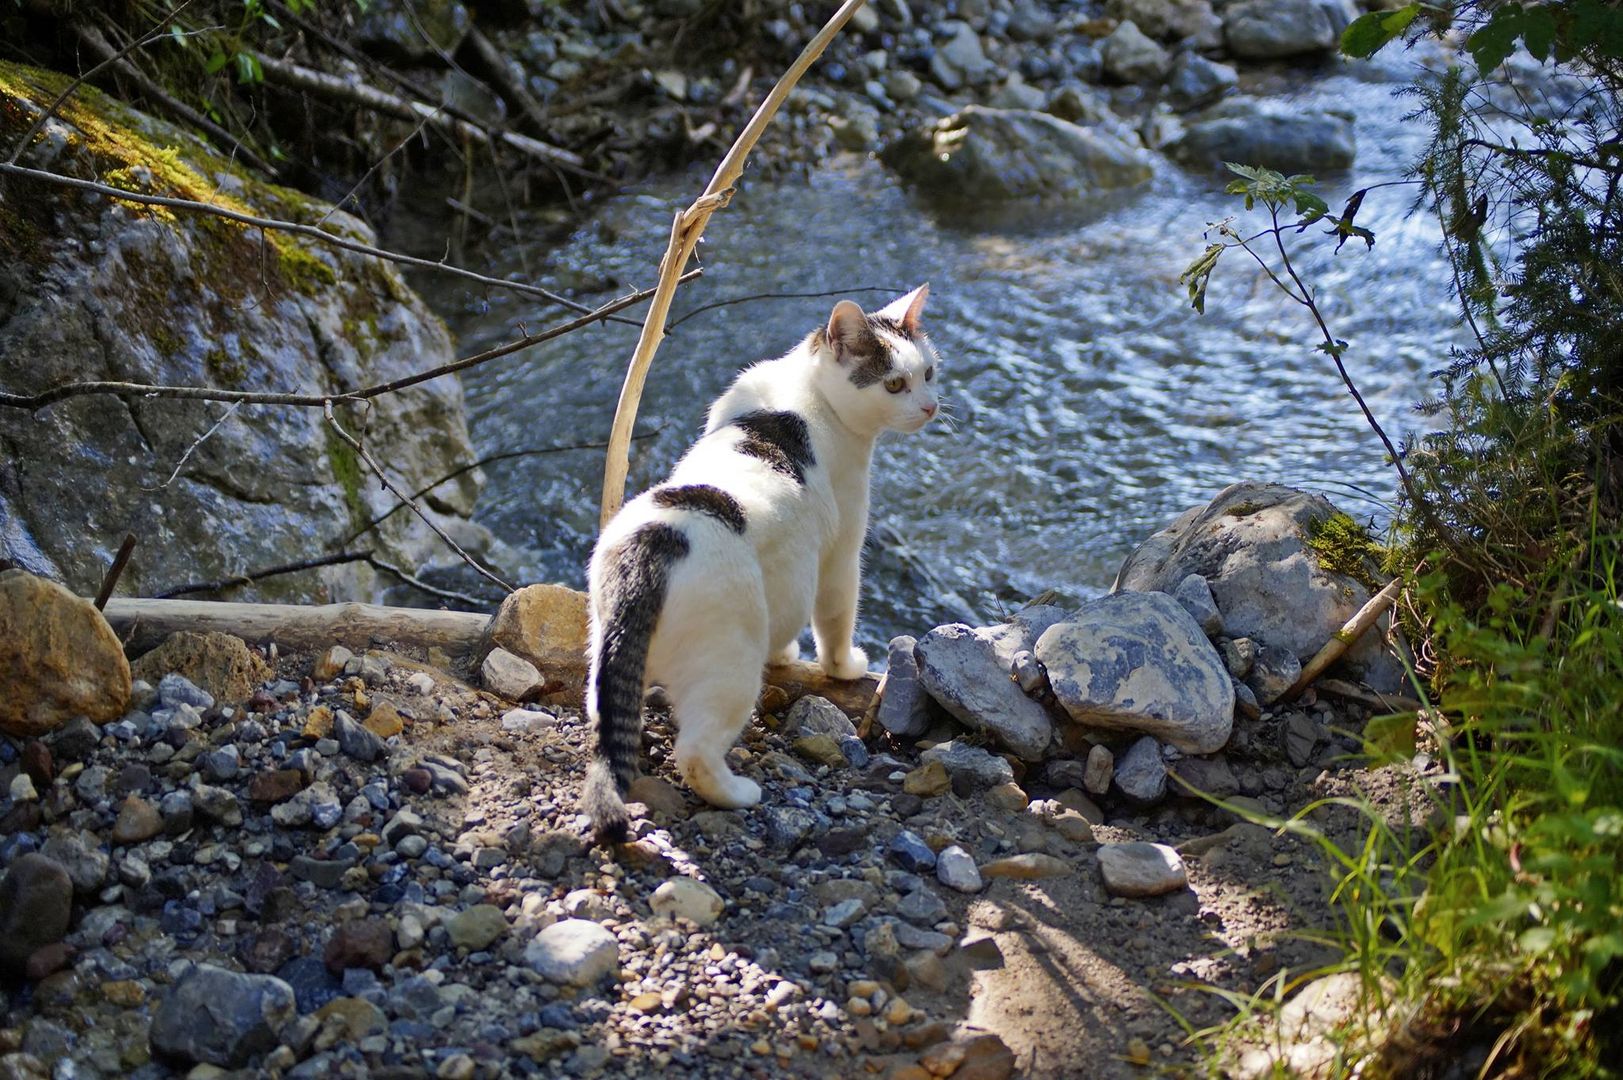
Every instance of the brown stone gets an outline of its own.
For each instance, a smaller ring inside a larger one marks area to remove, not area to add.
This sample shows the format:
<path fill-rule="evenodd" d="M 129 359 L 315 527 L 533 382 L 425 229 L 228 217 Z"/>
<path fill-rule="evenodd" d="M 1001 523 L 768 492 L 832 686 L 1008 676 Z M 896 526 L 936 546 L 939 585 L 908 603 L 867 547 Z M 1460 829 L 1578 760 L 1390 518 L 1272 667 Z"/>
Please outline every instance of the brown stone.
<path fill-rule="evenodd" d="M 626 796 L 626 801 L 641 803 L 648 807 L 650 814 L 658 821 L 678 821 L 688 818 L 688 810 L 685 798 L 675 786 L 659 777 L 641 775 L 631 784 Z"/>
<path fill-rule="evenodd" d="M 815 763 L 840 768 L 848 763 L 838 741 L 833 736 L 826 734 L 815 734 L 796 739 L 792 747 L 796 754 Z"/>
<path fill-rule="evenodd" d="M 248 647 L 242 639 L 224 633 L 182 631 L 171 634 L 155 649 L 145 654 L 132 665 L 132 676 L 156 685 L 164 675 L 174 672 L 180 674 L 211 695 L 219 706 L 247 701 L 258 687 L 272 677 L 272 670 L 260 655 Z"/>
<path fill-rule="evenodd" d="M 959 1080 L 1007 1080 L 1013 1073 L 1015 1066 L 1015 1057 L 1012 1051 L 997 1034 L 989 1032 L 960 1033 L 954 1036 L 954 1044 L 964 1047 L 964 1055 L 954 1075 Z"/>
<path fill-rule="evenodd" d="M 364 727 L 381 738 L 388 738 L 401 733 L 404 728 L 404 719 L 394 704 L 386 701 L 380 701 L 375 704 L 364 722 Z"/>
<path fill-rule="evenodd" d="M 329 939 L 323 953 L 324 965 L 335 975 L 342 976 L 343 971 L 350 968 L 381 969 L 394 954 L 394 935 L 387 923 L 380 919 L 359 919 L 342 923 Z"/>
<path fill-rule="evenodd" d="M 22 769 L 33 781 L 37 790 L 44 791 L 50 787 L 55 777 L 55 768 L 53 756 L 49 747 L 43 742 L 36 739 L 25 744 L 20 755 L 20 764 Z"/>
<path fill-rule="evenodd" d="M 1071 870 L 1070 865 L 1062 859 L 1042 853 L 1027 853 L 989 861 L 979 867 L 983 878 L 1008 878 L 1020 880 L 1033 880 L 1063 876 Z"/>
<path fill-rule="evenodd" d="M 305 738 L 316 739 L 326 738 L 332 734 L 335 721 L 333 711 L 328 706 L 319 705 L 312 708 L 307 716 L 302 729 L 302 734 Z"/>
<path fill-rule="evenodd" d="M 73 884 L 66 870 L 59 864 L 44 855 L 31 852 L 13 861 L 0 884 L 0 968 L 20 969 L 37 949 L 59 942 L 66 935 L 71 915 Z"/>
<path fill-rule="evenodd" d="M 546 679 L 545 696 L 552 699 L 577 697 L 583 692 L 587 666 L 588 623 L 586 594 L 560 585 L 536 584 L 517 590 L 505 599 L 492 620 L 488 634 L 489 642 L 532 663 Z"/>
<path fill-rule="evenodd" d="M 951 780 L 944 765 L 938 760 L 933 760 L 909 772 L 903 782 L 904 793 L 922 797 L 935 797 L 943 794 L 951 789 Z"/>
<path fill-rule="evenodd" d="M 250 800 L 257 803 L 273 804 L 280 803 L 294 796 L 306 786 L 303 774 L 299 769 L 284 769 L 258 773 L 248 783 L 247 793 Z"/>
<path fill-rule="evenodd" d="M 7 689 L 0 697 L 0 732 L 19 737 L 35 737 L 48 733 L 75 716 L 82 715 L 97 723 L 105 723 L 122 716 L 131 695 L 131 672 L 118 639 L 95 606 L 58 584 L 17 569 L 0 572 L 0 685 Z"/>
<path fill-rule="evenodd" d="M 350 650 L 339 644 L 329 647 L 317 660 L 312 670 L 312 677 L 318 682 L 329 682 L 337 678 L 343 673 L 345 666 L 355 655 Z"/>
<path fill-rule="evenodd" d="M 25 976 L 29 981 L 38 982 L 66 968 L 73 958 L 75 951 L 73 947 L 64 942 L 58 942 L 41 947 L 34 951 L 27 959 L 25 967 Z"/>
<path fill-rule="evenodd" d="M 163 819 L 158 809 L 145 799 L 131 794 L 121 804 L 112 831 L 113 843 L 126 845 L 140 843 L 157 835 L 165 829 Z"/>
<path fill-rule="evenodd" d="M 414 794 L 422 795 L 428 793 L 432 787 L 433 777 L 427 768 L 413 767 L 403 771 L 400 776 L 400 780 L 407 790 Z"/>

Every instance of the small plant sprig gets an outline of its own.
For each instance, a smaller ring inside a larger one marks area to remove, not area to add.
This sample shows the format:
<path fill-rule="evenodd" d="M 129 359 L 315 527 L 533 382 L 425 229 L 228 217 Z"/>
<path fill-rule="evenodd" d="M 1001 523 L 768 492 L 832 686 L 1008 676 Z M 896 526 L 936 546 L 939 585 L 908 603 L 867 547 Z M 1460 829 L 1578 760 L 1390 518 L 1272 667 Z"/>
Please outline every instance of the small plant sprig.
<path fill-rule="evenodd" d="M 1339 216 L 1332 215 L 1325 200 L 1308 189 L 1318 184 L 1314 177 L 1302 174 L 1288 176 L 1267 168 L 1225 162 L 1226 167 L 1237 176 L 1224 190 L 1243 197 L 1246 211 L 1254 211 L 1259 203 L 1269 216 L 1269 226 L 1249 236 L 1241 235 L 1231 218 L 1209 224 L 1204 234 L 1209 242 L 1202 254 L 1179 276 L 1197 312 L 1204 313 L 1209 280 L 1221 256 L 1230 249 L 1240 249 L 1249 254 L 1275 286 L 1310 313 L 1323 339 L 1315 348 L 1332 359 L 1343 382 L 1386 451 L 1412 507 L 1429 521 L 1431 517 L 1404 465 L 1402 455 L 1376 419 L 1346 368 L 1344 357 L 1349 345 L 1332 333 L 1310 287 L 1302 279 L 1283 240 L 1288 232 L 1299 235 L 1318 222 L 1330 225 L 1326 235 L 1335 237 L 1337 252 L 1351 237 L 1363 240 L 1370 249 L 1376 240 L 1372 231 L 1355 223 L 1368 189 L 1359 189 L 1349 198 Z M 1277 266 L 1269 262 L 1253 245 L 1271 240 L 1278 257 Z M 1283 220 L 1294 213 L 1297 220 Z"/>

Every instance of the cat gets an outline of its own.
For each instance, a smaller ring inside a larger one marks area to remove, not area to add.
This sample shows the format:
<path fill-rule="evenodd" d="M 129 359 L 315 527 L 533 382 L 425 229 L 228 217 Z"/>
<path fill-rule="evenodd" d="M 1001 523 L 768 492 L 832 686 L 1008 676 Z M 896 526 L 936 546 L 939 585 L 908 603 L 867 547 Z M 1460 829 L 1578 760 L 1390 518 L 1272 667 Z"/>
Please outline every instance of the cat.
<path fill-rule="evenodd" d="M 938 413 L 937 356 L 919 322 L 929 287 L 925 284 L 869 315 L 850 299 L 836 303 L 826 323 L 783 357 L 757 363 L 743 371 L 709 410 L 705 433 L 678 462 L 667 480 L 634 498 L 605 526 L 589 565 L 590 657 L 586 704 L 598 738 L 582 801 L 600 842 L 624 843 L 629 825 L 623 797 L 639 771 L 642 698 L 648 683 L 667 690 L 676 724 L 675 765 L 688 786 L 708 803 L 727 809 L 755 806 L 763 794 L 757 782 L 732 773 L 724 757 L 751 717 L 767 662 L 796 660 L 800 631 L 812 623 L 819 666 L 834 678 L 856 678 L 867 671 L 867 656 L 852 641 L 857 614 L 861 548 L 867 525 L 870 467 L 876 438 L 885 431 L 918 432 Z"/>

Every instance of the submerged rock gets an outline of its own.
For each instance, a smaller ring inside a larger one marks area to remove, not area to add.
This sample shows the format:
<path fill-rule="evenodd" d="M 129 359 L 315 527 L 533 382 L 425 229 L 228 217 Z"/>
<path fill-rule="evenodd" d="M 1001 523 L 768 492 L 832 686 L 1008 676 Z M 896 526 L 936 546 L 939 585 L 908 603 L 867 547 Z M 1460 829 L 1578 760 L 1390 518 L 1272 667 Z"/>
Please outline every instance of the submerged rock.
<path fill-rule="evenodd" d="M 1236 162 L 1267 167 L 1285 173 L 1314 173 L 1347 168 L 1354 162 L 1356 147 L 1352 121 L 1346 116 L 1319 110 L 1286 109 L 1253 101 L 1236 99 L 1189 118 L 1185 132 L 1166 146 L 1168 155 L 1185 164 L 1221 169 L 1224 162 Z"/>
<path fill-rule="evenodd" d="M 995 203 L 1030 200 L 1073 203 L 1115 189 L 1135 186 L 1149 179 L 1153 168 L 1145 150 L 1109 133 L 1078 126 L 1046 113 L 969 106 L 957 113 L 896 139 L 882 153 L 883 160 L 927 196 L 954 207 L 974 202 Z"/>

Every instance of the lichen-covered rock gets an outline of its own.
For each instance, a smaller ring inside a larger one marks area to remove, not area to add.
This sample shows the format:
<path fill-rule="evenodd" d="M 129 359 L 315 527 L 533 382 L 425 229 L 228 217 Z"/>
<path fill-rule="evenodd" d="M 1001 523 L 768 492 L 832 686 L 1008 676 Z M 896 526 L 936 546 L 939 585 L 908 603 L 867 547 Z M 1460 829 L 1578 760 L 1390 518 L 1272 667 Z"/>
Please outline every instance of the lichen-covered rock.
<path fill-rule="evenodd" d="M 0 571 L 0 688 L 0 731 L 20 738 L 45 735 L 78 715 L 102 724 L 121 716 L 129 702 L 133 680 L 119 641 L 96 607 L 60 585 L 21 570 Z"/>
<path fill-rule="evenodd" d="M 269 665 L 239 638 L 223 633 L 182 631 L 170 635 L 156 648 L 139 658 L 132 666 L 132 676 L 156 685 L 167 674 L 178 673 L 208 693 L 219 705 L 236 704 L 244 701 L 273 675 Z"/>
<path fill-rule="evenodd" d="M 922 192 L 946 205 L 1036 200 L 1073 203 L 1115 189 L 1135 186 L 1149 179 L 1153 168 L 1145 150 L 1109 133 L 1072 124 L 1048 113 L 969 106 L 957 113 L 898 138 L 885 149 L 882 159 Z"/>
<path fill-rule="evenodd" d="M 492 621 L 488 635 L 490 643 L 532 663 L 546 680 L 542 699 L 556 704 L 562 698 L 577 697 L 583 692 L 587 668 L 588 621 L 587 596 L 584 592 L 553 584 L 535 584 L 516 590 L 503 601 Z"/>
<path fill-rule="evenodd" d="M 1124 561 L 1115 584 L 1116 591 L 1166 590 L 1191 573 L 1199 573 L 1209 584 L 1229 635 L 1284 649 L 1303 661 L 1316 653 L 1371 596 L 1370 588 L 1355 576 L 1327 568 L 1323 553 L 1313 549 L 1313 539 L 1338 512 L 1324 497 L 1280 485 L 1247 482 L 1229 486 L 1204 507 L 1193 508 L 1147 540 Z M 1384 652 L 1382 635 L 1385 620 L 1351 649 L 1342 663 L 1377 689 L 1391 693 L 1401 686 L 1402 666 Z"/>
<path fill-rule="evenodd" d="M 1065 622 L 1050 627 L 1037 642 L 1036 653 L 1047 669 L 1055 697 L 1075 721 L 1093 727 L 1144 732 L 1158 737 L 1189 753 L 1211 753 L 1226 744 L 1232 725 L 1235 693 L 1218 653 L 1184 607 L 1166 593 L 1121 593 L 1086 602 Z"/>
<path fill-rule="evenodd" d="M 320 393 L 352 389 L 449 362 L 454 356 L 447 330 L 388 264 L 286 234 L 253 230 L 201 215 L 176 213 L 15 181 L 0 219 L 0 355 L 28 360 L 6 365 L 0 381 L 9 392 L 32 393 L 67 382 L 98 379 L 247 390 Z M 225 420 L 221 403 L 133 396 L 68 398 L 36 413 L 6 408 L 0 423 L 0 557 L 93 594 L 125 530 L 140 540 L 120 587 L 137 595 L 280 563 L 321 550 L 394 505 L 350 448 L 332 436 L 319 409 L 242 407 Z M 373 238 L 361 220 L 256 178 L 188 133 L 82 86 L 59 107 L 24 154 L 22 164 L 151 193 L 197 199 L 259 216 L 310 221 L 328 214 L 326 227 L 365 242 Z M 365 413 L 364 441 L 408 491 L 424 487 L 472 458 L 459 383 L 453 376 L 372 399 Z M 241 586 L 244 599 L 382 599 L 382 585 L 366 563 L 352 563 Z M 0 61 L 0 142 L 15 141 L 67 84 L 63 76 Z M 394 514 L 369 535 L 366 545 L 391 562 L 414 568 L 445 554 L 441 543 L 413 514 Z M 459 521 L 470 511 L 480 480 L 471 472 L 428 496 L 429 511 Z M 339 420 L 359 430 L 360 413 L 340 407 Z"/>

